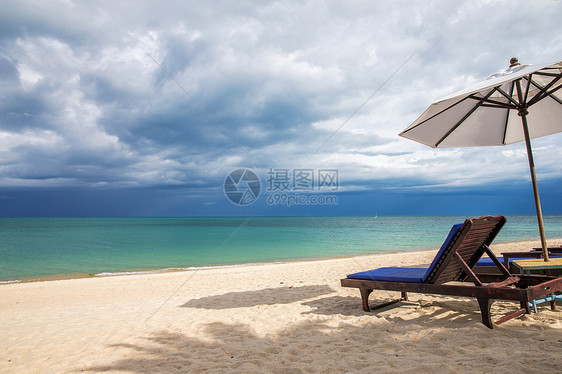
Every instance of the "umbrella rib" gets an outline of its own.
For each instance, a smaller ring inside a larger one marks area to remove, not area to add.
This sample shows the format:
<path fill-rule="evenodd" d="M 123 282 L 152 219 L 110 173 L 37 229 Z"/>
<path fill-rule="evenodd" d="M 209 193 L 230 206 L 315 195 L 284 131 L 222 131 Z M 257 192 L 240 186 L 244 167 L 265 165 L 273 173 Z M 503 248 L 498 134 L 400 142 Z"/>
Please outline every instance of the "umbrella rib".
<path fill-rule="evenodd" d="M 548 96 L 560 104 L 562 104 L 562 99 L 561 101 L 558 97 L 551 95 L 557 91 L 562 88 L 562 85 L 559 86 L 549 92 L 548 91 L 545 95 L 545 97 Z"/>
<path fill-rule="evenodd" d="M 509 95 L 498 86 L 496 89 L 501 94 L 507 99 L 515 105 L 515 107 L 517 107 L 521 104 L 516 101 Z"/>
<path fill-rule="evenodd" d="M 560 75 L 559 74 L 553 73 L 540 72 L 536 72 L 533 74 L 544 76 L 556 77 Z"/>
<path fill-rule="evenodd" d="M 558 102 L 562 104 L 559 99 L 551 95 L 555 92 L 562 87 L 562 85 L 557 87 L 551 91 L 549 92 L 548 93 L 548 89 L 558 82 L 562 78 L 562 74 L 560 74 L 554 79 L 545 86 L 544 87 L 537 83 L 533 81 L 533 85 L 534 83 L 540 90 L 540 92 L 536 95 L 529 101 L 528 106 L 534 105 L 537 102 L 543 99 L 548 96 L 552 97 L 554 99 Z"/>
<path fill-rule="evenodd" d="M 414 126 L 410 128 L 405 129 L 400 135 L 404 134 L 418 127 L 428 121 L 445 112 L 450 109 L 466 100 L 469 97 L 464 97 L 463 99 L 458 101 L 446 108 L 428 118 Z"/>
<path fill-rule="evenodd" d="M 502 143 L 504 146 L 506 144 L 507 130 L 509 121 L 510 111 L 509 109 L 506 114 L 506 119 L 504 128 L 504 132 L 503 136 Z M 511 84 L 510 95 L 511 96 L 513 95 L 513 91 L 515 87 L 515 84 Z"/>
<path fill-rule="evenodd" d="M 503 103 L 495 100 L 489 99 L 485 99 L 481 98 L 472 95 L 468 97 L 474 100 L 481 101 L 482 101 L 488 104 L 489 105 L 483 104 L 482 105 L 482 106 L 499 108 L 502 109 L 515 109 L 517 108 L 513 105 L 509 105 L 509 103 Z"/>
<path fill-rule="evenodd" d="M 527 102 L 528 96 L 529 90 L 530 92 L 530 87 L 532 83 L 532 79 L 533 73 L 532 73 L 527 77 L 525 77 L 523 78 L 527 80 L 527 84 L 524 97 L 524 101 L 522 102 Z M 513 91 L 512 89 L 512 93 L 513 95 Z"/>
<path fill-rule="evenodd" d="M 557 91 L 562 88 L 562 84 L 546 94 L 559 103 L 557 104 L 562 104 L 562 99 L 561 101 L 558 97 L 554 96 L 551 95 Z"/>
<path fill-rule="evenodd" d="M 469 117 L 481 106 L 483 105 L 484 101 L 488 99 L 494 92 L 497 88 L 494 88 L 484 97 L 469 111 L 468 111 L 466 115 L 462 118 L 443 136 L 435 145 L 435 147 L 437 147 L 453 132 Z"/>
<path fill-rule="evenodd" d="M 484 107 L 500 109 L 508 109 L 510 110 L 515 108 L 513 106 L 505 105 L 500 105 L 488 103 L 484 103 L 480 106 Z"/>

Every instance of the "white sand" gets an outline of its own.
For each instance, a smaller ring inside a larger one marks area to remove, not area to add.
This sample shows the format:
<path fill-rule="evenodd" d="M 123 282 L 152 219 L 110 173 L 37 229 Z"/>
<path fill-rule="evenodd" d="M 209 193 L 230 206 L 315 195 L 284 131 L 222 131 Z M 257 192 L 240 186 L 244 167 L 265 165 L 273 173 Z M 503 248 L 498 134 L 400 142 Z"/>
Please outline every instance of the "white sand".
<path fill-rule="evenodd" d="M 552 312 L 547 304 L 541 306 L 538 314 L 525 315 L 490 330 L 480 323 L 480 315 L 476 299 L 410 294 L 410 301 L 373 313 L 363 313 L 358 289 L 341 288 L 339 282 L 346 274 L 383 266 L 428 265 L 435 254 L 435 251 L 378 255 L 329 260 L 257 265 L 218 269 L 0 285 L 0 373 L 124 372 L 137 373 L 201 372 L 356 373 L 366 372 L 397 373 L 454 373 L 562 372 L 562 308 Z M 495 252 L 526 250 L 539 244 L 534 241 L 494 245 Z M 493 310 L 495 319 L 503 312 L 518 309 L 515 303 L 495 302 Z M 371 305 L 396 295 L 388 292 L 375 291 L 371 297 Z M 561 245 L 562 240 L 554 240 L 549 245 Z"/>

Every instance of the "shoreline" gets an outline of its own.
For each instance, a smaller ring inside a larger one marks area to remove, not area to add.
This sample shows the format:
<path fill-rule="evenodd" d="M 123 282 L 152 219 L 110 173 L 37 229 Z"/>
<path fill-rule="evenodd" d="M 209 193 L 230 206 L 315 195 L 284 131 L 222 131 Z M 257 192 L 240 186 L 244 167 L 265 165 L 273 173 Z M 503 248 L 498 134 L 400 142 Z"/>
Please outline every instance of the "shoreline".
<path fill-rule="evenodd" d="M 0 372 L 13 373 L 109 372 L 146 373 L 245 373 L 372 372 L 373 368 L 386 373 L 405 373 L 498 372 L 498 368 L 517 367 L 524 372 L 535 372 L 539 366 L 542 371 L 559 372 L 562 367 L 551 345 L 558 341 L 562 327 L 562 309 L 551 310 L 548 303 L 539 305 L 539 312 L 521 316 L 491 330 L 482 324 L 477 301 L 470 298 L 410 293 L 407 301 L 369 313 L 362 311 L 360 293 L 355 289 L 341 287 L 340 280 L 348 274 L 384 266 L 413 267 L 425 266 L 433 260 L 437 249 L 409 252 L 387 253 L 340 258 L 275 263 L 195 270 L 7 284 L 0 288 L 0 353 Z M 492 248 L 495 253 L 528 250 L 539 241 L 496 243 Z M 520 307 L 518 303 L 497 301 L 492 308 L 494 321 Z M 372 306 L 396 298 L 398 293 L 379 290 L 371 296 Z M 528 347 L 534 347 L 532 354 L 512 354 L 528 352 Z M 552 245 L 562 244 L 562 240 L 552 241 Z"/>
<path fill-rule="evenodd" d="M 431 251 L 435 251 L 439 248 L 421 248 L 423 249 L 401 250 L 393 250 L 345 255 L 321 257 L 305 257 L 265 261 L 213 265 L 193 266 L 184 267 L 150 268 L 130 269 L 119 271 L 105 271 L 97 273 L 76 273 L 58 274 L 43 276 L 22 277 L 15 279 L 0 280 L 0 287 L 5 285 L 55 281 L 71 279 L 83 279 L 142 275 L 197 271 L 211 269 L 217 269 L 236 268 L 248 266 L 257 266 L 289 263 L 310 262 L 367 257 L 391 254 L 421 253 Z M 523 240 L 499 241 L 492 244 L 491 249 L 498 246 L 513 245 L 519 245 L 522 243 L 536 243 L 532 246 L 540 245 L 539 239 L 521 239 Z M 562 238 L 553 238 L 547 240 L 550 242 L 556 242 L 556 245 L 562 245 Z"/>
<path fill-rule="evenodd" d="M 422 249 L 418 250 L 398 251 L 385 251 L 360 254 L 324 257 L 309 257 L 285 259 L 259 262 L 251 262 L 202 266 L 184 267 L 154 268 L 145 268 L 119 271 L 94 273 L 72 273 L 33 277 L 21 277 L 20 279 L 6 280 L 0 280 L 0 286 L 9 284 L 44 282 L 73 279 L 85 279 L 142 275 L 183 272 L 219 269 L 228 269 L 232 268 L 271 265 L 290 263 L 325 261 L 336 259 L 345 259 L 359 257 L 367 257 L 387 254 L 408 253 L 431 251 L 435 249 Z"/>

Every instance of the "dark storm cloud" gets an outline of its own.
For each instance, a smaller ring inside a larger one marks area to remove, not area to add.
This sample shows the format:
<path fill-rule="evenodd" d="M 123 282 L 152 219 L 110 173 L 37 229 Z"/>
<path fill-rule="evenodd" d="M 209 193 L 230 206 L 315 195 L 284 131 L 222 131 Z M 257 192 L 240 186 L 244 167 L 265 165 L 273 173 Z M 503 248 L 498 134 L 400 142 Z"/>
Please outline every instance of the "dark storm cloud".
<path fill-rule="evenodd" d="M 430 3 L 392 2 L 225 2 L 47 2 L 7 1 L 0 3 L 0 179 L 4 185 L 17 187 L 128 186 L 212 187 L 235 167 L 254 167 L 262 171 L 275 167 L 328 166 L 341 169 L 347 188 L 367 189 L 377 183 L 410 186 L 426 183 L 444 186 L 481 183 L 492 180 L 513 180 L 526 174 L 524 153 L 516 145 L 505 150 L 489 150 L 486 157 L 474 150 L 435 151 L 399 138 L 395 135 L 413 121 L 432 101 L 506 67 L 512 54 L 529 63 L 560 59 L 562 55 L 559 16 L 562 5 L 557 2 L 434 2 Z M 539 172 L 551 179 L 561 174 L 558 161 L 559 136 L 538 141 L 537 158 L 543 162 Z M 494 171 L 493 163 L 506 165 L 501 174 Z"/>

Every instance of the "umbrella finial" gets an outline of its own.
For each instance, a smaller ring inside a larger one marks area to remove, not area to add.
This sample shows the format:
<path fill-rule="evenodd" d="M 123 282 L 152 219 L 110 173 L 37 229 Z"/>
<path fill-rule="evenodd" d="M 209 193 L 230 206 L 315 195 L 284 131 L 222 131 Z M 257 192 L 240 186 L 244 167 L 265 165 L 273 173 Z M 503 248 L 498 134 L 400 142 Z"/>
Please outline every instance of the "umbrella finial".
<path fill-rule="evenodd" d="M 521 64 L 518 61 L 517 57 L 514 57 L 510 59 L 510 64 L 509 68 L 516 67 L 514 66 L 518 66 Z"/>

